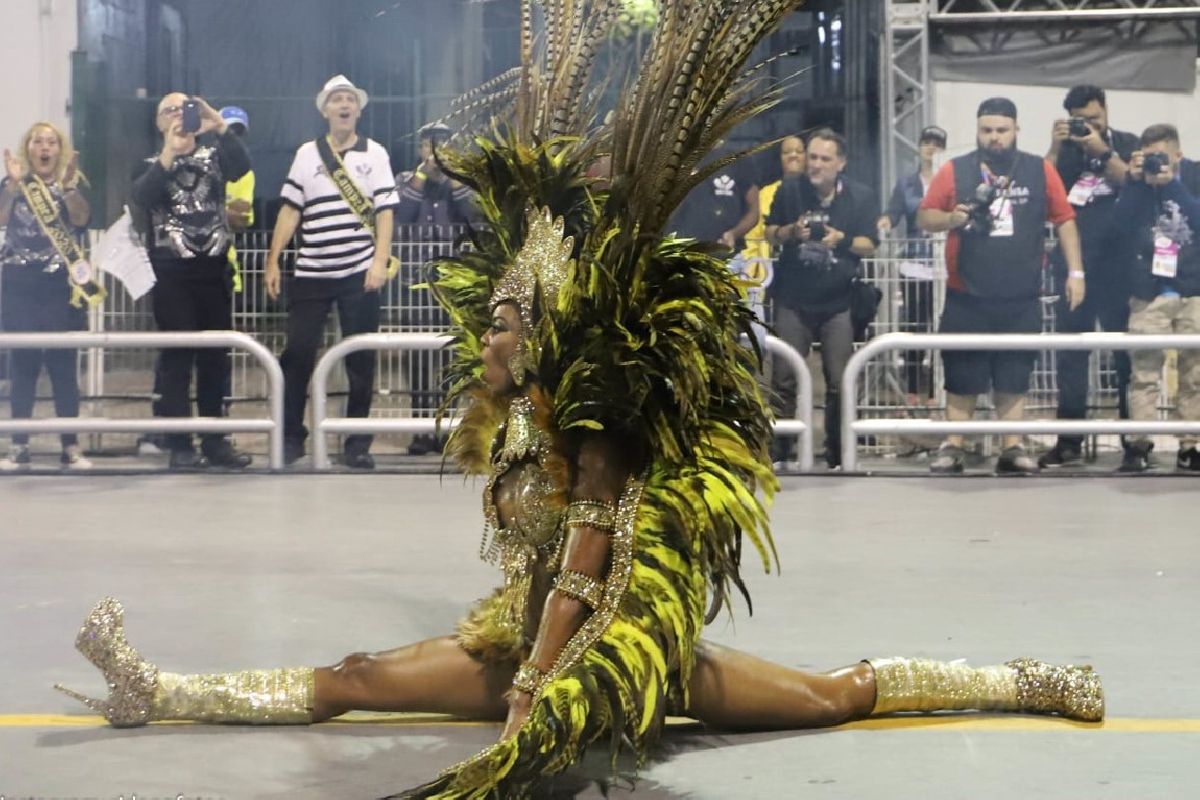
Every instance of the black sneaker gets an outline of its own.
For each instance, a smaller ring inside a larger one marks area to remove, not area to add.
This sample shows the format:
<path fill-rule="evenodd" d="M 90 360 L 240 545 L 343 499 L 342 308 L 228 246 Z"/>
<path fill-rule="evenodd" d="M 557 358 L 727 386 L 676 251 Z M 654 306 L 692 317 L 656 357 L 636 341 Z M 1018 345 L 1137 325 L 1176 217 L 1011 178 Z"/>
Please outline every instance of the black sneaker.
<path fill-rule="evenodd" d="M 253 459 L 250 455 L 237 451 L 228 440 L 222 439 L 216 443 L 203 448 L 205 456 L 211 466 L 236 470 L 243 469 L 250 465 Z"/>
<path fill-rule="evenodd" d="M 443 448 L 441 444 L 434 436 L 428 435 L 416 435 L 407 449 L 407 454 L 411 456 L 420 456 L 432 453 L 441 453 Z"/>
<path fill-rule="evenodd" d="M 1178 470 L 1194 472 L 1200 472 L 1200 453 L 1195 446 L 1184 449 L 1180 449 L 1177 455 L 1176 466 Z"/>
<path fill-rule="evenodd" d="M 305 455 L 305 446 L 303 440 L 293 439 L 285 439 L 283 449 L 284 461 L 285 465 L 292 465 Z"/>
<path fill-rule="evenodd" d="M 1120 473 L 1139 473 L 1147 471 L 1150 467 L 1150 453 L 1153 448 L 1153 443 L 1138 444 L 1134 443 L 1128 445 L 1125 450 L 1122 461 L 1117 470 Z"/>
<path fill-rule="evenodd" d="M 1081 449 L 1059 442 L 1049 451 L 1041 455 L 1036 463 L 1042 468 L 1057 468 L 1070 465 L 1079 465 L 1082 460 Z"/>
<path fill-rule="evenodd" d="M 931 474 L 961 474 L 964 469 L 965 452 L 961 447 L 949 444 L 943 444 L 937 451 L 929 466 Z"/>
<path fill-rule="evenodd" d="M 208 462 L 206 458 L 193 449 L 189 448 L 187 449 L 177 449 L 171 451 L 169 461 L 169 468 L 173 470 L 200 470 L 208 467 Z"/>
<path fill-rule="evenodd" d="M 995 470 L 996 474 L 1020 474 L 1024 475 L 1035 474 L 1039 471 L 1038 463 L 1029 455 L 1023 446 L 1017 445 L 1003 449 L 997 460 Z"/>
<path fill-rule="evenodd" d="M 367 452 L 346 452 L 343 457 L 343 462 L 344 466 L 354 469 L 361 470 L 374 470 L 376 465 L 373 457 Z"/>

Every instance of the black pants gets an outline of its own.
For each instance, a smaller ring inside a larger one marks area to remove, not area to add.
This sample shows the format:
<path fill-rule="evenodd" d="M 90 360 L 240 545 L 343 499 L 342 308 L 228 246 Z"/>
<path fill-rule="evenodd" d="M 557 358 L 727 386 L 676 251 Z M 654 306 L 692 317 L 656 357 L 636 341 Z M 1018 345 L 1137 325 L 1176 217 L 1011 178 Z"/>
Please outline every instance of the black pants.
<path fill-rule="evenodd" d="M 85 324 L 84 312 L 69 305 L 71 292 L 66 269 L 61 266 L 51 272 L 46 272 L 47 263 L 32 263 L 20 265 L 5 265 L 0 280 L 0 310 L 6 332 L 50 332 L 83 330 Z M 16 349 L 11 351 L 11 414 L 13 419 L 29 419 L 32 415 L 35 403 L 37 382 L 42 366 L 46 368 L 50 378 L 56 415 L 60 417 L 78 417 L 80 398 L 77 377 L 77 349 L 54 349 L 36 350 Z M 63 447 L 77 444 L 77 434 L 65 433 L 60 436 Z M 16 433 L 11 437 L 14 445 L 28 444 L 29 434 Z"/>
<path fill-rule="evenodd" d="M 904 331 L 914 333 L 928 333 L 932 331 L 933 311 L 933 282 L 928 280 L 918 280 L 908 279 L 902 282 Z M 932 388 L 932 381 L 929 367 L 924 366 L 925 351 L 904 351 L 905 378 L 906 392 L 914 395 L 931 396 Z"/>
<path fill-rule="evenodd" d="M 1062 333 L 1084 333 L 1096 331 L 1097 322 L 1105 332 L 1125 332 L 1128 327 L 1130 309 L 1129 302 L 1130 292 L 1126 281 L 1099 269 L 1089 271 L 1084 302 L 1071 312 L 1064 291 L 1056 309 L 1056 331 Z M 1061 419 L 1085 419 L 1088 408 L 1088 368 L 1091 351 L 1059 351 L 1056 355 L 1058 395 L 1057 417 Z M 1129 419 L 1128 392 L 1131 369 L 1129 351 L 1114 351 L 1119 418 Z M 1083 436 L 1059 435 L 1060 445 L 1081 449 Z M 1059 275 L 1059 286 L 1064 285 L 1065 275 Z"/>
<path fill-rule="evenodd" d="M 280 360 L 285 379 L 284 438 L 302 442 L 309 435 L 304 420 L 309 385 L 328 315 L 336 303 L 342 337 L 378 331 L 380 316 L 380 293 L 364 291 L 365 272 L 360 272 L 341 278 L 295 278 L 290 289 L 287 344 Z M 369 415 L 374 385 L 377 352 L 368 350 L 351 353 L 344 360 L 349 386 L 346 416 L 365 417 Z M 353 435 L 346 438 L 344 448 L 347 453 L 366 453 L 372 441 L 371 435 Z"/>
<path fill-rule="evenodd" d="M 151 293 L 155 323 L 160 331 L 228 330 L 233 327 L 228 263 L 224 258 L 198 257 L 161 265 L 155 262 L 156 283 Z M 196 404 L 200 417 L 224 417 L 223 399 L 230 372 L 229 350 L 222 348 L 165 348 L 160 352 L 157 379 L 162 394 L 156 412 L 164 417 L 187 417 L 192 415 L 189 393 L 193 369 L 196 376 Z M 169 434 L 165 439 L 171 450 L 186 450 L 192 447 L 192 434 Z M 201 436 L 206 451 L 224 438 L 220 432 Z"/>
<path fill-rule="evenodd" d="M 830 314 L 812 314 L 776 303 L 774 325 L 777 336 L 807 358 L 815 341 L 821 342 L 822 365 L 826 388 L 825 401 L 825 449 L 827 462 L 833 465 L 840 462 L 840 390 L 845 367 L 853 352 L 853 329 L 848 310 Z M 782 418 L 791 418 L 795 416 L 797 378 L 791 368 L 781 358 L 775 358 L 772 363 L 778 393 L 774 403 L 776 414 Z"/>

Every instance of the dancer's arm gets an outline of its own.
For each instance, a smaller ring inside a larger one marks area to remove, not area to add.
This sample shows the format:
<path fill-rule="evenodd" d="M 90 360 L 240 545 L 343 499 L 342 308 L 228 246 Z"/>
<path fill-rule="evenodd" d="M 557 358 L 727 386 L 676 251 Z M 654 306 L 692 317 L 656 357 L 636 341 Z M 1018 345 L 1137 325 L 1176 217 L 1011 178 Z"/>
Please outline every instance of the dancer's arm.
<path fill-rule="evenodd" d="M 509 697 L 510 711 L 502 738 L 515 734 L 528 715 L 537 688 L 528 684 L 552 669 L 563 648 L 593 611 L 593 606 L 576 596 L 592 594 L 591 602 L 596 603 L 610 566 L 610 531 L 599 518 L 596 524 L 570 523 L 566 532 L 558 586 L 547 596 L 536 637 L 529 657 L 523 680 L 520 672 Z M 597 436 L 586 439 L 581 445 L 577 459 L 575 479 L 571 491 L 571 503 L 598 503 L 599 517 L 604 517 L 603 507 L 615 508 L 629 473 L 617 448 L 607 439 Z M 571 576 L 573 582 L 565 582 L 562 576 Z"/>

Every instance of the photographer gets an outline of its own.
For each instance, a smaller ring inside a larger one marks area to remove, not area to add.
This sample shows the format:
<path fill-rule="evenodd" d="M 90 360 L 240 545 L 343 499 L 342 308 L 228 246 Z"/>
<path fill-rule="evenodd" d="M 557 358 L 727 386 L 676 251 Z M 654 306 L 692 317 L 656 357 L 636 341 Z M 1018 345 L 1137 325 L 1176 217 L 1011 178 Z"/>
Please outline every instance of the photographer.
<path fill-rule="evenodd" d="M 1124 238 L 1116 233 L 1113 211 L 1134 150 L 1138 147 L 1137 135 L 1109 128 L 1105 92 L 1093 85 L 1079 85 L 1068 90 L 1063 105 L 1070 118 L 1056 120 L 1052 130 L 1052 143 L 1047 158 L 1056 166 L 1076 215 L 1087 282 L 1087 297 L 1074 311 L 1063 297 L 1056 308 L 1056 331 L 1074 333 L 1095 331 L 1097 323 L 1106 331 L 1125 331 L 1129 319 L 1129 261 L 1132 257 Z M 1056 354 L 1058 397 L 1057 416 L 1061 419 L 1084 419 L 1087 412 L 1088 371 L 1089 351 L 1061 351 Z M 1082 436 L 1060 435 L 1054 448 L 1038 459 L 1041 467 L 1057 467 L 1077 462 L 1081 459 Z M 1128 352 L 1116 351 L 1115 357 L 1120 418 L 1128 418 L 1127 390 L 1130 368 Z M 1056 286 L 1063 286 L 1069 274 L 1060 247 L 1051 256 Z"/>
<path fill-rule="evenodd" d="M 206 101 L 177 92 L 165 95 L 157 106 L 156 124 L 163 137 L 162 148 L 133 182 L 132 199 L 138 228 L 144 237 L 156 280 L 152 294 L 154 321 L 161 331 L 228 330 L 232 328 L 230 250 L 232 238 L 226 214 L 226 181 L 236 181 L 251 169 L 247 150 L 225 121 Z M 217 348 L 165 348 L 159 356 L 161 399 L 156 413 L 166 417 L 190 416 L 189 386 L 194 365 L 196 376 L 196 404 L 201 416 L 222 417 L 230 367 L 228 350 Z M 170 434 L 165 438 L 171 451 L 169 466 L 176 469 L 215 466 L 238 469 L 246 467 L 252 458 L 237 451 L 222 434 L 203 434 L 200 455 L 194 451 L 191 434 Z M 211 131 L 219 136 L 214 144 L 201 144 L 196 139 Z"/>
<path fill-rule="evenodd" d="M 878 243 L 875 223 L 878 213 L 874 191 L 843 176 L 848 152 L 845 138 L 825 127 L 813 133 L 808 140 L 806 173 L 783 180 L 769 211 L 765 232 L 769 243 L 782 248 L 770 292 L 774 303 L 774 326 L 777 335 L 806 357 L 815 341 L 820 341 L 826 389 L 825 412 L 825 459 L 830 469 L 840 467 L 840 389 L 842 376 L 853 349 L 854 332 L 850 314 L 851 282 L 857 273 L 862 258 L 872 256 Z M 772 364 L 777 380 L 778 416 L 793 417 L 796 377 L 780 358 Z M 773 461 L 788 461 L 790 439 L 776 439 Z"/>
<path fill-rule="evenodd" d="M 1119 235 L 1132 240 L 1134 251 L 1131 273 L 1132 291 L 1128 332 L 1142 334 L 1200 333 L 1200 202 L 1200 176 L 1195 163 L 1182 158 L 1178 131 L 1171 125 L 1161 124 L 1148 127 L 1141 136 L 1141 149 L 1132 154 L 1128 181 L 1117 202 L 1114 217 Z M 1130 409 L 1133 420 L 1157 420 L 1164 353 L 1158 349 L 1133 352 L 1130 390 Z M 1182 348 L 1178 354 L 1178 417 L 1185 420 L 1200 420 L 1200 352 Z M 1149 455 L 1154 443 L 1146 436 L 1129 438 L 1120 472 L 1142 472 L 1149 468 Z M 1176 464 L 1179 470 L 1200 472 L 1200 455 L 1195 434 L 1180 435 Z"/>
<path fill-rule="evenodd" d="M 977 109 L 977 150 L 954 159 L 937 173 L 918 213 L 918 225 L 927 232 L 949 231 L 945 248 L 948 276 L 946 298 L 939 331 L 943 333 L 1038 333 L 1042 327 L 1040 295 L 1046 221 L 1055 225 L 1070 274 L 1065 289 L 1071 310 L 1084 300 L 1084 278 L 1075 215 L 1057 172 L 1043 158 L 1017 150 L 1017 109 L 1007 98 L 990 98 Z M 965 421 L 973 417 L 978 395 L 994 390 L 997 413 L 1002 420 L 1022 420 L 1035 352 L 943 351 L 948 420 Z M 1004 448 L 996 464 L 996 473 L 1034 473 L 1039 465 L 1025 452 L 1020 435 L 1004 436 Z M 963 436 L 950 435 L 929 467 L 934 474 L 957 473 L 963 470 Z"/>

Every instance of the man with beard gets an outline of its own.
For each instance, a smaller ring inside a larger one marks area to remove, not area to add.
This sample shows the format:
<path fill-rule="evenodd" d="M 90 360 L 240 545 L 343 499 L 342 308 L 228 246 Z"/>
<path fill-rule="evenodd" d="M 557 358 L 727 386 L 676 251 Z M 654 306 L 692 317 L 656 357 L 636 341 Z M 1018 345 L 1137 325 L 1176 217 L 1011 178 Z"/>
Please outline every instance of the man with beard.
<path fill-rule="evenodd" d="M 1129 264 L 1132 257 L 1116 227 L 1113 211 L 1134 151 L 1139 147 L 1136 134 L 1109 129 L 1105 91 L 1093 85 L 1081 85 L 1070 88 L 1062 105 L 1071 118 L 1056 120 L 1052 130 L 1052 143 L 1047 159 L 1054 163 L 1076 211 L 1088 288 L 1086 300 L 1072 312 L 1063 298 L 1056 309 L 1056 329 L 1060 332 L 1092 332 L 1098 323 L 1106 331 L 1126 331 L 1129 317 Z M 1061 351 L 1056 354 L 1059 419 L 1083 419 L 1087 412 L 1089 351 Z M 1080 462 L 1082 436 L 1060 435 L 1054 448 L 1038 459 L 1041 467 L 1057 467 Z M 1115 360 L 1120 418 L 1128 418 L 1127 390 L 1130 372 L 1129 353 L 1116 350 Z M 1056 283 L 1061 286 L 1069 274 L 1060 248 L 1051 256 Z"/>
<path fill-rule="evenodd" d="M 1071 311 L 1084 301 L 1084 271 L 1075 216 L 1057 172 L 1051 164 L 1040 157 L 1017 150 L 1017 109 L 1010 99 L 997 97 L 983 101 L 977 111 L 977 151 L 953 159 L 936 174 L 918 213 L 918 225 L 927 232 L 949 231 L 945 250 L 948 273 L 946 299 L 939 330 L 944 333 L 1038 333 L 1042 327 L 1040 296 L 1046 221 L 1055 225 L 1068 270 L 1065 293 Z M 997 413 L 1002 420 L 1022 420 L 1035 353 L 1029 351 L 943 351 L 948 420 L 965 421 L 973 417 L 978 395 L 993 391 Z M 1026 452 L 1020 435 L 1007 435 L 996 468 L 996 473 L 1035 473 L 1039 466 Z M 931 463 L 931 473 L 961 473 L 964 460 L 962 435 L 950 435 Z"/>
<path fill-rule="evenodd" d="M 849 309 L 852 283 L 862 259 L 873 254 L 877 245 L 876 219 L 879 211 L 873 190 L 842 175 L 847 161 L 847 143 L 842 135 L 824 127 L 808 137 L 806 173 L 784 179 L 772 202 L 765 229 L 768 242 L 782 248 L 770 292 L 774 305 L 774 326 L 778 336 L 807 358 L 813 343 L 819 341 L 826 388 L 825 417 L 825 459 L 830 469 L 840 467 L 840 386 L 845 367 L 853 351 L 854 330 Z M 782 359 L 773 361 L 780 401 L 775 411 L 782 418 L 794 416 L 795 376 Z M 788 461 L 790 440 L 780 437 L 775 441 L 773 461 Z"/>

